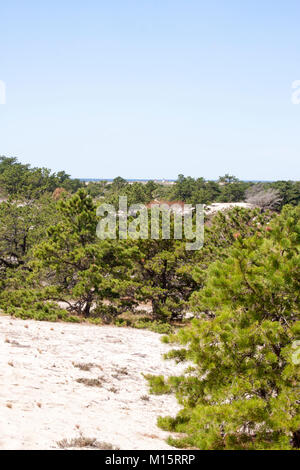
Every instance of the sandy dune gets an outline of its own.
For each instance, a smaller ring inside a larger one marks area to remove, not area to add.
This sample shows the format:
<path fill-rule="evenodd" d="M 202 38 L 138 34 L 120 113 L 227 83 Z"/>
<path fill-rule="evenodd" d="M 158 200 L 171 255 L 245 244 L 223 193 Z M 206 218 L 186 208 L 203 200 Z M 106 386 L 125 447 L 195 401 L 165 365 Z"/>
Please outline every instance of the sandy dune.
<path fill-rule="evenodd" d="M 146 382 L 142 376 L 141 372 L 167 375 L 179 372 L 180 368 L 173 362 L 161 360 L 161 355 L 168 350 L 168 346 L 160 343 L 160 335 L 144 330 L 129 329 L 106 326 L 102 327 L 89 325 L 24 321 L 0 316 L 0 449 L 53 449 L 58 447 L 57 442 L 65 438 L 69 439 L 84 436 L 111 443 L 121 449 L 170 449 L 164 440 L 168 435 L 156 426 L 157 415 L 176 414 L 179 408 L 175 398 L 171 396 L 151 396 L 147 400 L 148 391 Z M 76 381 L 80 379 L 99 379 L 99 386 L 91 386 Z M 92 363 L 90 370 L 82 370 L 73 364 Z"/>
<path fill-rule="evenodd" d="M 254 205 L 244 202 L 230 202 L 228 203 L 212 203 L 211 205 L 207 205 L 205 208 L 205 213 L 208 214 L 215 214 L 215 213 L 220 211 L 224 211 L 238 207 L 246 209 L 254 209 L 255 207 Z"/>

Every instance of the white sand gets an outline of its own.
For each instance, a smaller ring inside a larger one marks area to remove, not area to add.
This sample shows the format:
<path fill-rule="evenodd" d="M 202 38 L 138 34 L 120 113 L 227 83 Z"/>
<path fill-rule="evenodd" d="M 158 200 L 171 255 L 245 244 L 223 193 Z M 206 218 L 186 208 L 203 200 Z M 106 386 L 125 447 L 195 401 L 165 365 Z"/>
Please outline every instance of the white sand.
<path fill-rule="evenodd" d="M 248 203 L 242 202 L 231 202 L 227 203 L 213 203 L 210 205 L 205 206 L 205 213 L 208 214 L 213 214 L 220 211 L 224 211 L 238 207 L 248 209 L 253 209 L 256 207 L 253 205 Z"/>
<path fill-rule="evenodd" d="M 103 326 L 26 321 L 0 316 L 0 449 L 57 449 L 57 441 L 79 437 L 80 433 L 84 436 L 108 442 L 122 449 L 170 449 L 164 440 L 169 434 L 156 427 L 157 416 L 169 414 L 175 415 L 180 408 L 173 396 L 150 396 L 148 402 L 140 398 L 144 395 L 149 395 L 147 383 L 141 374 L 145 373 L 169 375 L 179 373 L 181 368 L 172 361 L 163 361 L 161 355 L 170 348 L 160 342 L 160 335 L 144 330 Z M 105 381 L 101 387 L 92 387 L 75 381 L 82 377 L 89 378 L 103 377 Z M 74 367 L 73 363 L 94 363 L 102 368 L 92 367 L 90 371 L 84 371 Z M 121 369 L 125 367 L 128 372 L 127 376 Z"/>

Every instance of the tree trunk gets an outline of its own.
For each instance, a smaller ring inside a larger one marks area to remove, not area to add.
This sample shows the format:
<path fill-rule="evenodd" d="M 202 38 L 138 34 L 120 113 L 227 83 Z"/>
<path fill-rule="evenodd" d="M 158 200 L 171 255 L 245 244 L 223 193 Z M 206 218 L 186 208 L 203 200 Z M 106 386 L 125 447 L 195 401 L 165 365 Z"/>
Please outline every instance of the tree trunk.
<path fill-rule="evenodd" d="M 90 315 L 90 311 L 92 304 L 92 299 L 90 298 L 88 298 L 85 305 L 83 312 L 85 317 L 89 317 Z"/>
<path fill-rule="evenodd" d="M 292 446 L 297 449 L 300 449 L 300 429 L 297 431 L 296 431 L 293 433 Z"/>

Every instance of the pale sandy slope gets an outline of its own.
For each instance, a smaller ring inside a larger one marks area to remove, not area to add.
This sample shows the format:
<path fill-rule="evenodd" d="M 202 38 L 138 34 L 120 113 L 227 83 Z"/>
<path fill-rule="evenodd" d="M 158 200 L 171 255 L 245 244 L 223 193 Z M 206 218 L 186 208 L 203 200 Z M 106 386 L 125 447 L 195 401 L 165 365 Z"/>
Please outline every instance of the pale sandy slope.
<path fill-rule="evenodd" d="M 168 414 L 175 415 L 179 408 L 175 398 L 171 396 L 150 396 L 149 402 L 140 398 L 148 393 L 147 384 L 141 373 L 172 374 L 179 372 L 179 367 L 173 362 L 162 360 L 161 355 L 168 350 L 168 346 L 160 343 L 160 335 L 144 330 L 129 329 L 106 326 L 102 327 L 89 325 L 25 321 L 0 316 L 0 449 L 51 449 L 57 447 L 57 441 L 78 436 L 80 432 L 85 436 L 108 442 L 122 449 L 169 449 L 164 440 L 168 434 L 159 429 L 156 425 L 157 416 Z M 101 387 L 90 387 L 75 380 L 83 377 L 90 378 L 102 377 L 105 381 Z M 83 371 L 73 365 L 73 363 L 95 363 L 90 371 Z"/>

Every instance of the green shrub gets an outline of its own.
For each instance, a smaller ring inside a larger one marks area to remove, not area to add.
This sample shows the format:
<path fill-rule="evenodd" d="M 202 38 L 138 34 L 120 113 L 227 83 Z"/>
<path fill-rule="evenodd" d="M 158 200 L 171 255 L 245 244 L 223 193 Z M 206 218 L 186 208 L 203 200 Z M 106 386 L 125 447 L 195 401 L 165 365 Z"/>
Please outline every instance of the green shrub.
<path fill-rule="evenodd" d="M 260 231 L 252 237 L 245 239 L 238 235 L 227 259 L 222 262 L 217 262 L 209 268 L 205 287 L 192 296 L 192 308 L 202 313 L 201 319 L 193 320 L 188 327 L 180 329 L 177 334 L 170 337 L 169 341 L 182 346 L 168 353 L 167 358 L 192 363 L 182 377 L 172 377 L 165 380 L 161 376 L 148 378 L 153 393 L 175 392 L 182 408 L 176 417 L 160 418 L 158 422 L 164 429 L 186 434 L 178 439 L 169 439 L 169 443 L 181 447 L 189 446 L 201 449 L 285 449 L 300 448 L 300 366 L 294 359 L 295 344 L 300 338 L 300 205 L 295 209 L 285 206 L 281 215 L 275 219 L 264 233 Z"/>
<path fill-rule="evenodd" d="M 147 321 L 143 320 L 139 320 L 134 323 L 131 325 L 135 328 L 142 329 L 147 329 L 156 333 L 163 334 L 169 334 L 173 332 L 174 328 L 168 323 L 163 323 L 165 322 L 147 320 Z"/>

